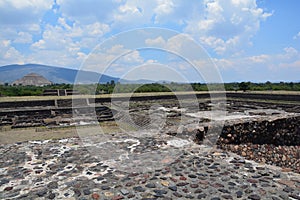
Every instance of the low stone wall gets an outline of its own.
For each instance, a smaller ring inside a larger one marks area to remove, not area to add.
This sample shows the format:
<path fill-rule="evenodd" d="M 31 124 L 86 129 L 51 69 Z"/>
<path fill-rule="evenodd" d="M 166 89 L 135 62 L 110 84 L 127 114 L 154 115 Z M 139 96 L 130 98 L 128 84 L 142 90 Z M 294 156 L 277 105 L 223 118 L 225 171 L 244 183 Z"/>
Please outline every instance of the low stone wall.
<path fill-rule="evenodd" d="M 226 94 L 227 98 L 237 98 L 254 99 L 271 100 L 289 101 L 295 101 L 299 102 L 300 100 L 300 95 L 292 94 L 271 94 L 247 93 L 237 93 L 229 92 L 227 93 Z"/>
<path fill-rule="evenodd" d="M 88 105 L 88 99 L 84 98 L 80 98 L 76 99 L 62 99 L 56 100 L 57 102 L 57 107 L 70 107 L 75 106 L 75 107 L 79 106 L 83 106 L 83 107 Z"/>
<path fill-rule="evenodd" d="M 55 100 L 36 100 L 34 101 L 20 101 L 4 102 L 0 102 L 0 109 L 12 109 L 16 108 L 31 107 L 44 107 L 55 106 Z"/>
<path fill-rule="evenodd" d="M 0 114 L 0 127 L 8 125 L 14 128 L 21 128 L 30 127 L 55 125 L 59 126 L 61 124 L 70 124 L 76 122 L 84 121 L 88 123 L 91 119 L 95 119 L 100 122 L 103 121 L 109 121 L 113 119 L 113 115 L 111 109 L 105 106 L 100 106 L 94 107 L 84 106 L 86 107 L 79 106 L 81 107 L 76 107 L 54 108 L 56 107 L 51 108 L 23 110 L 1 111 Z"/>
<path fill-rule="evenodd" d="M 33 107 L 43 107 L 47 106 L 70 107 L 74 104 L 80 106 L 85 106 L 89 104 L 98 103 L 107 103 L 111 102 L 111 98 L 107 97 L 108 98 L 86 98 L 68 99 L 46 100 L 22 101 L 4 102 L 0 102 L 0 108 L 10 108 Z M 196 97 L 200 99 L 209 98 L 211 97 L 216 98 L 222 98 L 225 96 L 224 93 L 201 93 L 196 95 L 192 94 L 181 94 L 173 95 L 165 94 L 167 95 L 147 96 L 134 96 L 129 98 L 127 97 L 118 97 L 114 98 L 114 101 L 128 101 L 130 98 L 130 101 L 147 101 L 156 100 L 181 99 L 192 99 Z M 243 93 L 239 93 L 227 92 L 226 95 L 227 98 L 250 99 L 278 100 L 283 101 L 296 101 L 300 102 L 300 95 L 286 94 L 265 94 Z"/>
<path fill-rule="evenodd" d="M 229 144 L 244 144 L 248 143 L 259 144 L 289 145 L 300 145 L 300 115 L 296 116 L 289 116 L 281 118 L 276 119 L 262 120 L 256 119 L 252 121 L 230 124 L 225 125 L 220 136 L 218 143 Z"/>

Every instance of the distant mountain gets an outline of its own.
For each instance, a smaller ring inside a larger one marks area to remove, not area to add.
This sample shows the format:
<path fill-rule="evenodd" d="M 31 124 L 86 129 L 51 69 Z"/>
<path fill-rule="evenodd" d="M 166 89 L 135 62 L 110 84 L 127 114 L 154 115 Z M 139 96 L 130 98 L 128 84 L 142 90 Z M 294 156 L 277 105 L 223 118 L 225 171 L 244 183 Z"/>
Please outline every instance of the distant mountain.
<path fill-rule="evenodd" d="M 49 66 L 37 64 L 31 64 L 19 65 L 16 64 L 12 65 L 8 65 L 0 67 L 0 82 L 7 83 L 11 83 L 16 80 L 21 78 L 26 75 L 30 73 L 35 73 L 41 75 L 51 82 L 56 83 L 66 83 L 73 84 L 77 76 L 77 83 L 93 83 L 97 82 L 102 83 L 106 83 L 112 81 L 118 82 L 120 78 L 113 77 L 106 75 L 102 75 L 98 73 L 89 71 L 80 71 L 78 78 L 77 75 L 79 70 L 65 68 L 59 67 Z"/>
<path fill-rule="evenodd" d="M 148 84 L 155 83 L 155 81 L 145 79 L 133 80 L 127 80 L 123 79 L 118 81 L 123 84 Z"/>

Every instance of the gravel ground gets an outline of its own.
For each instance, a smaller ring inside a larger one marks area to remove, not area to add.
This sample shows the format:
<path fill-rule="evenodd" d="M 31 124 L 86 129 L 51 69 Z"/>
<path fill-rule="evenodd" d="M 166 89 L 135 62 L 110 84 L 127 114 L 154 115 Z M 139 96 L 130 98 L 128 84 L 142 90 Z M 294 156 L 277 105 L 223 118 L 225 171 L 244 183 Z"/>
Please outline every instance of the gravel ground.
<path fill-rule="evenodd" d="M 0 164 L 0 199 L 7 199 L 116 199 L 209 199 L 213 200 L 222 199 L 300 199 L 300 175 L 281 168 L 246 160 L 241 156 L 218 149 L 204 152 L 205 147 L 197 145 L 179 148 L 175 158 L 168 162 L 160 168 L 141 172 L 122 171 L 109 165 L 103 160 L 93 157 L 86 147 L 82 146 L 80 138 L 68 138 L 70 139 L 39 141 L 32 141 L 0 146 L 1 159 Z M 145 149 L 136 147 L 134 153 L 139 154 Z M 127 146 L 134 146 L 129 141 Z M 241 150 L 243 147 L 233 147 Z M 157 149 L 158 153 L 163 150 Z"/>

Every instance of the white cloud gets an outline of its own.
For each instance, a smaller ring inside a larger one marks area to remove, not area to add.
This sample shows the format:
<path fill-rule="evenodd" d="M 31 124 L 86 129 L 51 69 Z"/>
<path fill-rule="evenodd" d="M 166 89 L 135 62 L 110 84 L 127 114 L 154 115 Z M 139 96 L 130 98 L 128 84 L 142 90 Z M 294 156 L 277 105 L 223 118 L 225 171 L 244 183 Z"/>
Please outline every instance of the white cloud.
<path fill-rule="evenodd" d="M 100 1 L 92 0 L 88 0 L 84 2 L 68 0 L 57 0 L 60 16 L 58 20 L 58 25 L 63 28 L 65 37 L 82 37 L 82 45 L 86 47 L 92 44 L 105 34 L 113 29 L 122 30 L 138 27 L 156 24 L 175 23 L 179 25 L 183 25 L 185 31 L 192 34 L 207 47 L 212 48 L 220 54 L 237 51 L 245 46 L 244 44 L 251 44 L 250 38 L 259 30 L 259 23 L 270 15 L 270 13 L 265 13 L 262 9 L 257 7 L 255 0 L 232 1 L 222 0 L 205 0 L 201 2 L 194 0 L 190 1 L 172 0 L 161 0 L 149 1 L 129 0 L 125 1 L 117 0 L 106 0 Z M 39 0 L 28 0 L 20 1 L 15 0 L 11 1 L 2 1 L 0 5 L 4 10 L 4 7 L 13 9 L 16 20 L 29 19 L 29 22 L 36 25 L 31 27 L 37 31 L 40 29 L 37 25 L 45 11 L 50 9 L 53 3 L 51 0 L 47 1 Z M 25 16 L 21 13 L 26 11 L 29 16 Z M 16 23 L 11 21 L 7 20 L 4 23 Z M 1 19 L 10 19 L 7 15 Z M 34 12 L 27 12 L 30 8 Z M 24 21 L 20 21 L 19 24 L 24 24 Z M 26 33 L 23 29 L 18 31 Z"/>
<path fill-rule="evenodd" d="M 153 46 L 160 47 L 158 46 L 165 47 L 166 43 L 166 42 L 160 35 L 159 37 L 152 39 L 153 38 L 149 38 L 145 40 L 145 44 L 148 46 Z"/>
<path fill-rule="evenodd" d="M 83 70 L 88 70 L 95 71 L 101 73 L 105 72 L 106 74 L 115 75 L 116 77 L 116 73 L 125 71 L 137 65 L 139 65 L 144 62 L 144 60 L 140 55 L 139 51 L 127 49 L 122 45 L 117 44 L 112 46 L 107 49 L 98 49 L 87 56 L 83 66 Z"/>
<path fill-rule="evenodd" d="M 158 61 L 157 60 L 149 59 L 150 60 L 146 60 L 146 62 L 143 63 L 148 64 L 158 63 Z"/>
<path fill-rule="evenodd" d="M 77 22 L 81 22 L 83 24 L 89 24 L 94 23 L 97 21 L 102 22 L 100 23 L 105 23 L 111 20 L 115 10 L 122 2 L 119 2 L 115 0 L 100 0 L 102 1 L 94 0 L 77 1 L 71 0 L 57 0 L 57 3 L 60 7 L 60 11 L 62 12 L 63 16 L 73 20 Z"/>
<path fill-rule="evenodd" d="M 33 50 L 37 50 L 37 51 L 41 49 L 56 50 L 62 50 L 72 42 L 70 38 L 66 37 L 65 36 L 65 31 L 61 28 L 63 27 L 47 25 L 42 35 L 42 39 L 39 40 L 39 41 L 32 44 Z M 37 47 L 37 49 L 34 48 Z"/>
<path fill-rule="evenodd" d="M 175 8 L 175 3 L 171 0 L 157 0 L 157 5 L 155 9 L 154 8 L 155 18 L 155 23 L 160 23 L 164 17 L 165 17 L 173 13 Z"/>
<path fill-rule="evenodd" d="M 40 40 L 36 42 L 31 45 L 32 48 L 38 51 L 39 50 L 47 48 L 45 46 L 45 42 L 46 44 L 45 40 L 41 40 L 43 39 Z"/>
<path fill-rule="evenodd" d="M 300 31 L 293 37 L 294 40 L 295 38 L 295 40 L 300 38 Z"/>
<path fill-rule="evenodd" d="M 110 29 L 108 25 L 106 24 L 102 24 L 98 22 L 95 22 L 95 23 L 87 25 L 86 24 L 86 28 L 85 26 L 84 29 L 87 33 L 87 34 L 91 36 L 95 36 L 97 37 L 104 36 L 102 35 L 110 30 Z"/>
<path fill-rule="evenodd" d="M 266 62 L 270 61 L 271 57 L 269 55 L 261 54 L 263 55 L 253 56 L 246 58 L 246 60 L 248 60 L 252 63 L 268 63 Z"/>
<path fill-rule="evenodd" d="M 296 67 L 300 69 L 300 52 L 295 49 L 296 48 L 291 47 L 287 47 L 282 50 L 282 53 L 277 54 L 273 55 L 261 54 L 262 55 L 251 56 L 238 58 L 218 59 L 214 59 L 215 63 L 220 67 L 222 67 L 226 70 L 230 70 L 234 69 L 239 71 L 248 70 L 255 67 L 260 67 L 263 69 L 271 70 L 280 71 L 280 69 L 284 67 L 286 68 L 291 67 L 295 68 Z"/>
<path fill-rule="evenodd" d="M 166 49 L 164 50 L 175 52 L 180 54 L 187 50 L 185 47 L 188 45 L 189 41 L 189 36 L 185 34 L 178 34 L 171 37 L 169 37 L 166 39 L 165 39 L 161 36 L 159 36 L 155 38 L 149 38 L 145 39 L 145 45 L 148 46 L 156 48 Z M 162 34 L 163 32 L 165 30 L 162 30 Z"/>
<path fill-rule="evenodd" d="M 157 81 L 162 81 L 162 80 L 178 82 L 186 82 L 187 80 L 185 76 L 177 70 L 174 69 L 174 68 L 167 65 L 163 65 L 158 63 L 152 63 L 150 64 L 146 63 L 148 64 L 143 64 L 130 69 L 122 76 L 123 79 L 132 80 L 138 80 L 143 79 Z M 161 73 L 156 73 L 159 71 Z"/>
<path fill-rule="evenodd" d="M 124 1 L 122 0 L 104 0 L 100 1 L 94 0 L 88 0 L 83 3 L 79 1 L 65 0 L 57 0 L 64 17 L 66 17 L 77 22 L 85 23 L 92 23 L 98 21 L 102 23 L 110 24 L 114 28 L 118 30 L 127 30 L 131 28 L 137 28 L 145 25 L 149 25 L 167 23 L 170 21 L 181 21 L 182 15 L 177 13 L 181 9 L 179 5 L 184 5 L 183 1 L 179 0 L 155 0 L 151 1 L 129 0 Z"/>
<path fill-rule="evenodd" d="M 152 18 L 154 15 L 154 10 L 156 6 L 156 2 L 154 1 L 146 1 L 132 0 L 128 0 L 123 3 L 113 11 L 112 22 L 113 20 L 112 27 L 118 30 L 126 30 L 134 28 L 138 28 L 142 26 L 152 24 Z"/>
<path fill-rule="evenodd" d="M 47 10 L 51 9 L 51 8 L 53 4 L 53 0 L 4 0 L 0 1 L 0 24 L 4 25 L 13 25 L 22 24 L 35 23 L 39 22 L 39 20 Z"/>
<path fill-rule="evenodd" d="M 33 62 L 52 64 L 50 65 L 58 65 L 68 67 L 75 67 L 79 66 L 86 56 L 81 50 L 85 48 L 92 49 L 99 43 L 99 38 L 101 38 L 105 33 L 109 31 L 108 25 L 97 22 L 89 24 L 82 24 L 79 22 L 69 22 L 66 18 L 60 17 L 58 21 L 57 25 L 46 25 L 42 35 L 41 39 L 35 42 L 31 45 L 31 49 L 34 53 L 30 56 Z"/>
<path fill-rule="evenodd" d="M 15 0 L 2 0 L 0 3 L 0 7 L 8 6 L 9 5 L 15 8 L 20 10 L 21 9 L 28 8 L 45 9 L 49 9 L 51 6 L 53 2 L 48 0 L 21 0 L 23 1 Z"/>
<path fill-rule="evenodd" d="M 4 65 L 14 63 L 23 63 L 24 59 L 24 56 L 17 50 L 13 47 L 11 45 L 11 41 L 9 40 L 0 40 L 0 47 L 1 45 L 0 52 L 1 61 L 0 59 L 0 65 Z"/>
<path fill-rule="evenodd" d="M 124 48 L 124 46 L 119 44 L 117 44 L 115 45 L 110 48 L 106 50 L 106 54 L 111 55 L 115 55 L 113 56 L 118 55 L 124 54 L 131 51 L 129 50 Z"/>
<path fill-rule="evenodd" d="M 297 51 L 295 48 L 291 47 L 286 47 L 285 49 L 284 47 L 285 55 L 284 56 L 288 58 L 292 58 L 299 55 L 298 49 Z"/>
<path fill-rule="evenodd" d="M 30 45 L 33 41 L 33 35 L 37 34 L 39 31 L 39 25 L 37 29 L 36 24 L 29 24 L 14 26 L 8 26 L 2 25 L 0 24 L 1 31 L 0 32 L 0 41 L 3 40 L 9 40 L 11 41 L 11 45 L 13 46 L 16 44 L 28 44 Z M 2 48 L 0 45 L 0 49 Z"/>
<path fill-rule="evenodd" d="M 219 69 L 228 69 L 233 68 L 235 67 L 234 62 L 234 61 L 227 59 L 222 59 L 224 58 L 220 59 L 214 58 L 213 61 Z"/>
<path fill-rule="evenodd" d="M 14 45 L 19 44 L 31 44 L 33 41 L 33 34 L 39 34 L 41 29 L 40 24 L 43 17 L 47 10 L 51 9 L 53 4 L 53 0 L 21 0 L 23 1 L 15 0 L 2 0 L 0 3 L 0 26 L 1 30 L 0 35 L 0 41 L 10 41 L 9 46 L 0 46 L 0 50 L 2 58 L 1 63 L 4 64 L 20 63 L 24 63 L 28 62 L 28 58 L 26 56 L 31 53 L 27 50 L 20 50 Z"/>
<path fill-rule="evenodd" d="M 204 1 L 204 10 L 199 12 L 194 18 L 188 21 L 185 31 L 200 39 L 201 43 L 210 48 L 214 49 L 218 54 L 222 54 L 226 53 L 231 54 L 242 49 L 251 44 L 251 39 L 260 28 L 260 22 L 271 16 L 271 13 L 267 13 L 257 6 L 255 0 L 242 0 L 244 1 L 234 0 L 230 1 L 224 0 L 213 0 L 209 1 Z"/>
<path fill-rule="evenodd" d="M 289 47 L 282 49 L 281 53 L 276 54 L 272 55 L 268 54 L 264 54 L 252 56 L 236 57 L 225 58 L 219 59 L 215 58 L 213 59 L 216 64 L 220 70 L 223 77 L 226 81 L 252 81 L 256 82 L 275 81 L 295 81 L 299 80 L 300 66 L 300 53 L 294 48 Z"/>
<path fill-rule="evenodd" d="M 32 54 L 29 56 L 31 61 L 31 62 L 42 63 L 57 66 L 74 67 L 78 66 L 84 57 L 80 54 L 78 54 L 80 51 L 80 44 L 71 37 L 67 35 L 73 30 L 65 31 L 64 26 L 55 26 L 47 25 L 42 35 L 42 38 L 31 45 Z"/>
<path fill-rule="evenodd" d="M 69 25 L 68 25 L 65 18 L 59 17 L 57 21 L 59 25 L 60 25 L 67 30 L 69 31 L 73 28 Z"/>
<path fill-rule="evenodd" d="M 171 0 L 157 0 L 157 7 L 154 9 L 155 13 L 160 14 L 168 14 L 172 12 L 174 7 L 175 7 L 174 2 Z"/>
<path fill-rule="evenodd" d="M 165 50 L 167 55 L 167 59 L 162 62 L 166 64 L 171 67 L 176 71 L 182 73 L 185 78 L 195 81 L 218 82 L 222 82 L 219 72 L 213 62 L 213 59 L 211 59 L 205 50 L 199 45 L 192 38 L 185 34 L 176 34 L 178 35 L 171 36 L 167 39 L 164 39 L 160 36 L 153 39 L 146 39 L 145 44 L 151 47 L 158 48 L 161 50 Z"/>
<path fill-rule="evenodd" d="M 11 41 L 9 40 L 3 40 L 2 43 L 3 47 L 9 47 L 11 43 Z"/>
<path fill-rule="evenodd" d="M 19 32 L 18 35 L 18 37 L 12 42 L 17 43 L 32 43 L 32 35 L 30 33 L 26 32 Z"/>
<path fill-rule="evenodd" d="M 293 62 L 287 63 L 281 63 L 280 62 L 279 67 L 284 68 L 294 68 L 299 70 L 300 73 L 300 59 Z"/>

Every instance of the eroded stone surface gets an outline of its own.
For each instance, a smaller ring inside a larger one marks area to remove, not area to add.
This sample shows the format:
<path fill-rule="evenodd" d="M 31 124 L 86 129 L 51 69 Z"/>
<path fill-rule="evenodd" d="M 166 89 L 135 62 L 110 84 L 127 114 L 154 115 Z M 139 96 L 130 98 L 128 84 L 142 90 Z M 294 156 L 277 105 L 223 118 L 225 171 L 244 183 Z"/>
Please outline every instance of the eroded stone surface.
<path fill-rule="evenodd" d="M 192 146 L 177 150 L 181 153 L 173 160 L 162 168 L 143 172 L 131 172 L 121 171 L 105 163 L 101 158 L 95 159 L 86 148 L 81 146 L 80 138 L 71 138 L 62 140 L 36 141 L 1 146 L 1 158 L 0 199 L 29 199 L 33 198 L 60 199 L 72 198 L 77 199 L 136 199 L 151 198 L 155 199 L 166 197 L 174 199 L 180 198 L 184 199 L 197 198 L 210 199 L 216 197 L 227 199 L 266 199 L 299 198 L 300 188 L 300 176 L 291 172 L 282 172 L 280 168 L 273 167 L 263 164 L 259 164 L 220 150 L 202 151 L 203 146 L 196 148 Z M 129 140 L 127 146 L 133 146 Z"/>

